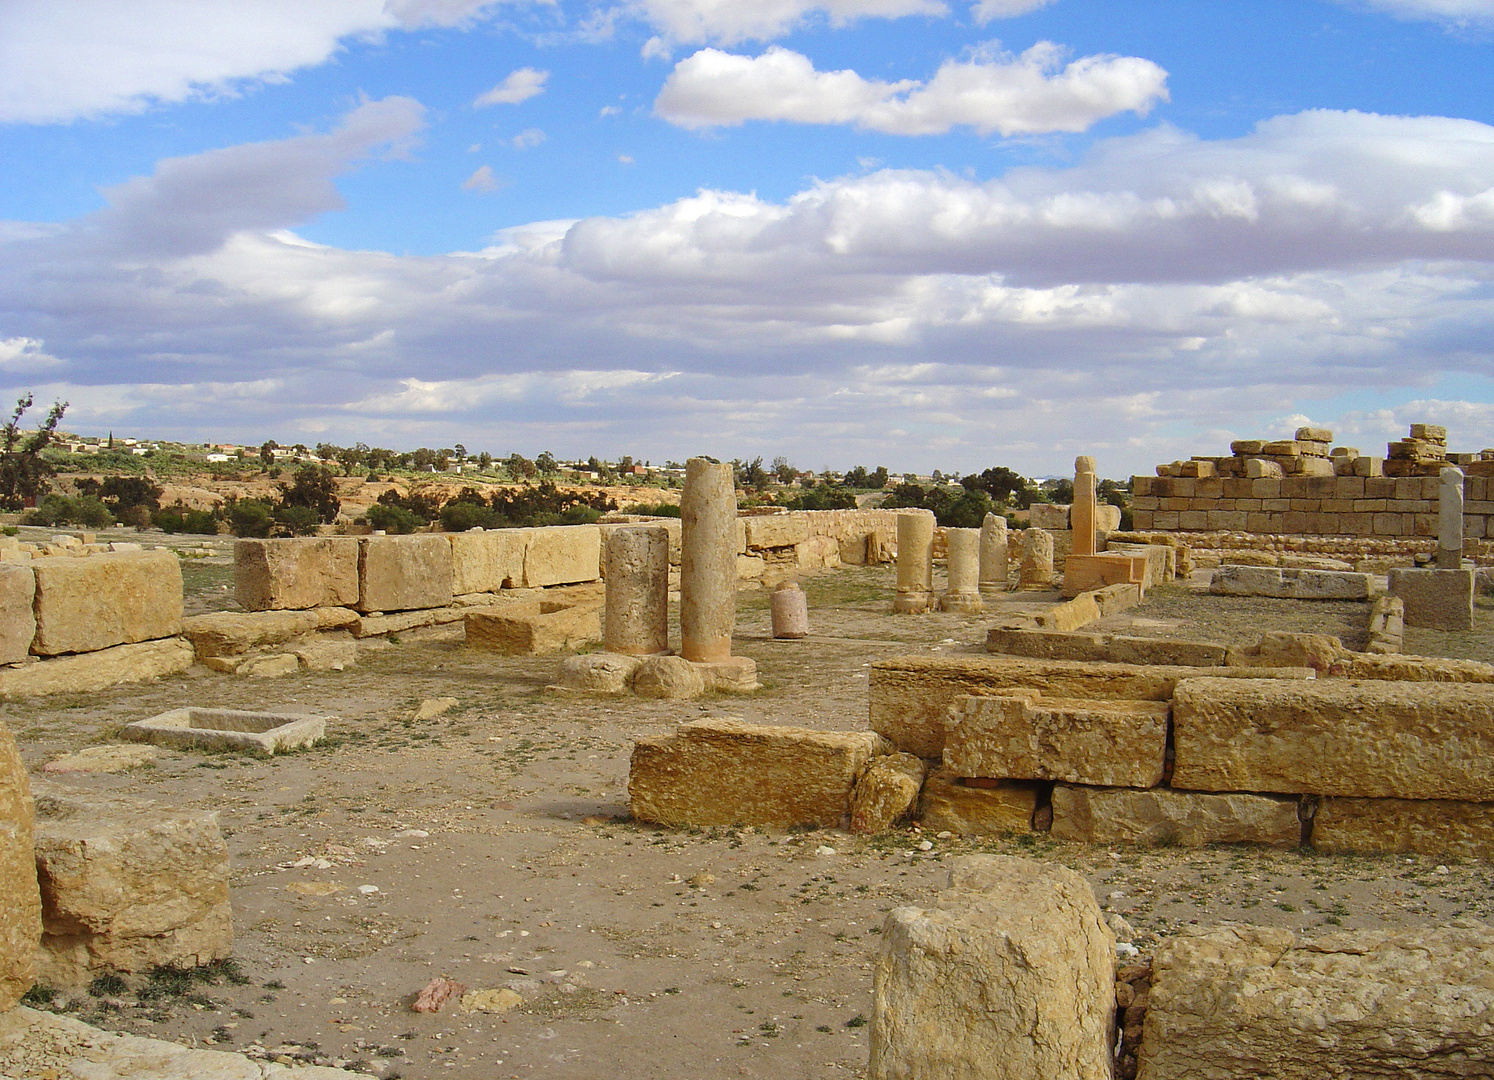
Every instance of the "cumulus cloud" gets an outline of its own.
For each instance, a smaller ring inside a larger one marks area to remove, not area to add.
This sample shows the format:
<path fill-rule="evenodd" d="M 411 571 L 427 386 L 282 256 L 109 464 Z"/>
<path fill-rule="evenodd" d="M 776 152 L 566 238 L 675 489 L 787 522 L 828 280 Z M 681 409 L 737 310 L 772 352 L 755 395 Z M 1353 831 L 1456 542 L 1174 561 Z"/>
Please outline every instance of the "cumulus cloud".
<path fill-rule="evenodd" d="M 738 0 L 633 0 L 628 9 L 658 30 L 662 40 L 686 45 L 710 42 L 730 45 L 752 40 L 763 41 L 785 36 L 814 17 L 826 18 L 832 26 L 842 26 L 867 18 L 895 18 L 913 15 L 942 16 L 950 9 L 940 0 L 753 0 L 749 3 Z"/>
<path fill-rule="evenodd" d="M 518 104 L 543 93 L 550 73 L 546 71 L 525 67 L 512 72 L 499 84 L 476 98 L 473 103 L 474 107 L 483 107 L 499 104 Z"/>
<path fill-rule="evenodd" d="M 1004 136 L 1083 131 L 1101 119 L 1128 110 L 1145 116 L 1156 102 L 1168 99 L 1165 70 L 1142 58 L 1094 55 L 1063 65 L 1064 49 L 1043 41 L 1020 55 L 945 62 L 928 82 L 867 80 L 852 70 L 818 72 L 804 55 L 775 45 L 758 57 L 739 56 L 708 47 L 681 61 L 667 79 L 655 103 L 655 112 L 673 124 L 694 129 L 736 125 L 752 119 L 821 124 L 847 124 L 898 135 L 942 134 L 957 126 L 968 126 L 983 135 L 998 132 Z"/>
<path fill-rule="evenodd" d="M 977 0 L 972 9 L 972 15 L 977 24 L 984 25 L 996 20 L 1015 17 L 1042 8 L 1054 2 L 1054 0 Z"/>
<path fill-rule="evenodd" d="M 461 185 L 462 189 L 484 193 L 490 193 L 498 190 L 507 185 L 502 178 L 495 175 L 490 166 L 484 164 L 474 171 Z"/>
<path fill-rule="evenodd" d="M 64 362 L 60 359 L 44 352 L 44 342 L 35 338 L 17 337 L 8 339 L 0 338 L 0 372 L 20 374 L 45 370 L 61 366 Z"/>
<path fill-rule="evenodd" d="M 454 27 L 468 25 L 491 13 L 492 9 L 506 3 L 521 3 L 528 2 L 553 4 L 555 0 L 386 0 L 383 10 L 405 28 L 417 28 L 425 26 Z"/>
<path fill-rule="evenodd" d="M 522 150 L 529 149 L 541 145 L 546 141 L 547 137 L 543 130 L 536 128 L 528 128 L 513 137 L 510 143 L 515 150 Z"/>
<path fill-rule="evenodd" d="M 1494 24 L 1494 0 L 1360 0 L 1361 4 L 1380 10 L 1401 18 L 1412 20 L 1431 20 L 1466 25 L 1482 24 L 1487 25 Z"/>

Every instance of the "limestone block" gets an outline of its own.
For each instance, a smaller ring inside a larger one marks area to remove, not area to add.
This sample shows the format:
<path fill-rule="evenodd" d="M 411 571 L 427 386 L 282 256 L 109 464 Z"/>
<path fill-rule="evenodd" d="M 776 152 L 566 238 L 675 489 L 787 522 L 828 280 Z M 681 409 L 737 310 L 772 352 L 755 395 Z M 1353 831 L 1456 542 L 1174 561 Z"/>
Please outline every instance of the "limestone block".
<path fill-rule="evenodd" d="M 847 823 L 853 786 L 874 757 L 891 749 L 873 732 L 834 732 L 751 724 L 725 718 L 684 722 L 673 736 L 638 739 L 632 755 L 629 778 L 630 807 L 636 819 L 675 826 L 725 826 L 737 824 L 783 828 L 802 826 L 841 828 Z"/>
<path fill-rule="evenodd" d="M 1369 596 L 1369 578 L 1367 574 L 1315 570 L 1227 565 L 1215 570 L 1210 586 L 1210 592 L 1223 595 L 1262 596 L 1288 599 L 1367 600 Z"/>
<path fill-rule="evenodd" d="M 1142 665 L 1218 666 L 1224 663 L 1227 648 L 1214 643 L 1093 633 L 997 628 L 987 631 L 986 650 L 993 653 L 1034 659 L 1115 662 Z"/>
<path fill-rule="evenodd" d="M 935 658 L 913 657 L 873 662 L 869 678 L 869 725 L 903 750 L 926 759 L 940 759 L 944 746 L 943 718 L 956 699 L 969 695 L 994 696 L 1020 689 L 1038 690 L 1044 697 L 1089 699 L 1106 698 L 1163 702 L 1172 698 L 1179 682 L 1207 675 L 1233 677 L 1229 669 L 966 657 Z M 1249 678 L 1307 679 L 1314 675 L 1309 669 L 1248 669 Z"/>
<path fill-rule="evenodd" d="M 721 661 L 701 662 L 694 665 L 701 674 L 707 691 L 729 693 L 748 693 L 761 688 L 757 680 L 756 662 L 749 657 L 734 656 Z"/>
<path fill-rule="evenodd" d="M 1083 787 L 1058 784 L 1052 794 L 1052 834 L 1061 839 L 1100 844 L 1130 843 L 1145 845 L 1178 844 L 1189 847 L 1213 843 L 1249 843 L 1285 848 L 1297 846 L 1301 835 L 1297 798 L 1237 793 L 1219 794 L 1160 788 L 1149 790 Z"/>
<path fill-rule="evenodd" d="M 260 646 L 283 644 L 322 630 L 342 629 L 356 624 L 360 616 L 350 608 L 325 607 L 309 610 L 269 610 L 244 613 L 216 612 L 190 617 L 183 621 L 182 633 L 192 644 L 198 659 L 238 655 Z"/>
<path fill-rule="evenodd" d="M 1176 552 L 1174 548 L 1158 544 L 1138 544 L 1107 542 L 1106 552 L 1111 553 L 1145 557 L 1147 561 L 1145 578 L 1142 583 L 1145 589 L 1172 581 L 1176 576 Z"/>
<path fill-rule="evenodd" d="M 853 789 L 851 804 L 850 830 L 857 833 L 872 834 L 887 831 L 916 807 L 927 769 L 923 760 L 911 754 L 895 753 L 876 757 L 863 773 Z"/>
<path fill-rule="evenodd" d="M 248 677 L 261 678 L 278 678 L 296 674 L 301 668 L 299 658 L 290 653 L 275 653 L 263 655 L 257 655 L 241 658 L 227 658 L 240 661 L 231 668 L 232 673 Z M 225 658 L 214 658 L 209 660 L 209 666 Z M 214 670 L 230 670 L 215 667 Z"/>
<path fill-rule="evenodd" d="M 743 519 L 747 549 L 752 550 L 793 547 L 809 539 L 808 523 L 804 515 L 791 513 L 748 517 Z"/>
<path fill-rule="evenodd" d="M 568 657 L 562 660 L 558 684 L 565 689 L 602 693 L 619 694 L 627 691 L 631 679 L 643 661 L 642 657 L 613 653 L 594 653 Z"/>
<path fill-rule="evenodd" d="M 1023 781 L 990 780 L 968 785 L 947 769 L 939 769 L 928 776 L 921 791 L 917 813 L 918 822 L 929 832 L 948 831 L 967 836 L 995 836 L 1032 832 L 1040 785 Z"/>
<path fill-rule="evenodd" d="M 1202 677 L 1178 685 L 1174 698 L 1175 786 L 1199 791 L 1264 791 L 1364 797 L 1494 800 L 1494 775 L 1486 766 L 1494 752 L 1494 731 L 1487 721 L 1494 704 L 1494 688 L 1484 684 L 1327 679 L 1296 683 L 1274 680 L 1222 680 Z"/>
<path fill-rule="evenodd" d="M 1071 632 L 1103 617 L 1093 592 L 1086 592 L 1062 603 L 1057 604 L 1036 616 L 1034 621 L 1042 628 L 1062 632 Z"/>
<path fill-rule="evenodd" d="M 766 560 L 762 556 L 738 555 L 736 560 L 737 566 L 737 576 L 740 581 L 758 581 L 762 579 L 767 568 Z"/>
<path fill-rule="evenodd" d="M 1351 660 L 1341 673 L 1346 677 L 1356 679 L 1381 679 L 1397 681 L 1462 682 L 1483 683 L 1494 682 L 1494 665 L 1478 661 L 1399 654 L 1385 655 L 1351 654 Z"/>
<path fill-rule="evenodd" d="M 524 587 L 533 588 L 598 580 L 601 555 L 601 531 L 596 525 L 572 525 L 537 528 L 530 530 L 524 554 Z"/>
<path fill-rule="evenodd" d="M 464 620 L 467 646 L 508 656 L 541 655 L 570 649 L 601 638 L 601 621 L 597 610 L 576 607 L 536 614 L 512 614 L 502 609 L 469 609 Z"/>
<path fill-rule="evenodd" d="M 1494 1052 L 1494 931 L 1482 925 L 1391 931 L 1340 932 L 1299 941 L 1288 929 L 1235 925 L 1193 930 L 1165 940 L 1156 951 L 1137 1080 L 1258 1080 L 1318 1080 L 1323 1077 L 1464 1077 L 1488 1075 Z"/>
<path fill-rule="evenodd" d="M 1063 531 L 1069 529 L 1069 505 L 1035 503 L 1030 506 L 1029 519 L 1029 526 L 1050 531 Z"/>
<path fill-rule="evenodd" d="M 633 676 L 632 684 L 634 692 L 643 697 L 667 700 L 685 700 L 697 697 L 704 693 L 706 688 L 705 678 L 700 666 L 677 656 L 651 656 L 643 661 Z"/>
<path fill-rule="evenodd" d="M 183 604 L 182 579 L 178 557 L 165 549 L 138 553 L 100 554 L 84 558 L 48 557 L 33 560 L 30 565 L 35 574 L 36 635 L 30 650 L 40 656 L 87 652 L 173 636 L 181 631 Z"/>
<path fill-rule="evenodd" d="M 796 564 L 801 568 L 833 568 L 840 566 L 840 542 L 833 537 L 825 536 L 811 536 L 794 547 Z"/>
<path fill-rule="evenodd" d="M 452 549 L 453 594 L 496 592 L 502 589 L 524 587 L 525 555 L 533 529 L 494 529 L 490 530 L 475 530 L 450 534 L 446 537 Z"/>
<path fill-rule="evenodd" d="M 214 812 L 175 810 L 150 801 L 79 792 L 41 781 L 37 786 L 36 865 L 41 887 L 43 931 L 37 978 L 59 988 L 79 985 L 101 970 L 143 971 L 157 965 L 197 966 L 232 954 L 228 852 Z"/>
<path fill-rule="evenodd" d="M 357 645 L 350 635 L 340 633 L 320 635 L 292 647 L 289 652 L 297 658 L 303 670 L 315 672 L 340 671 L 357 666 Z"/>
<path fill-rule="evenodd" d="M 445 607 L 451 603 L 453 578 L 452 548 L 447 536 L 436 534 L 360 537 L 358 568 L 359 584 L 358 610 L 362 612 L 394 612 L 415 609 Z"/>
<path fill-rule="evenodd" d="M 1147 556 L 1108 552 L 1094 555 L 1071 555 L 1066 559 L 1063 581 L 1063 595 L 1073 597 L 1081 593 L 1117 584 L 1145 584 L 1149 571 Z"/>
<path fill-rule="evenodd" d="M 350 630 L 359 639 L 403 632 L 408 630 L 460 622 L 464 620 L 471 606 L 457 606 L 418 609 L 383 615 L 362 615 Z"/>
<path fill-rule="evenodd" d="M 1143 585 L 1129 583 L 1111 585 L 1096 589 L 1088 594 L 1098 607 L 1102 618 L 1138 606 L 1143 600 Z"/>
<path fill-rule="evenodd" d="M 6 700 L 35 695 L 89 693 L 124 683 L 139 682 L 184 672 L 192 665 L 194 654 L 191 644 L 179 638 L 117 646 L 96 652 L 61 657 L 10 669 L 0 669 L 0 699 Z"/>
<path fill-rule="evenodd" d="M 36 631 L 36 620 L 33 606 L 35 595 L 35 576 L 29 565 L 0 562 L 0 664 L 18 663 L 27 660 Z"/>
<path fill-rule="evenodd" d="M 28 776 L 9 728 L 0 721 L 0 1014 L 10 1010 L 33 984 L 35 951 L 41 934 L 40 903 L 33 851 L 33 800 Z"/>
<path fill-rule="evenodd" d="M 1296 633 L 1283 631 L 1269 631 L 1254 646 L 1228 650 L 1227 664 L 1239 667 L 1309 667 L 1320 674 L 1344 675 L 1354 654 L 1344 648 L 1340 639 L 1329 635 Z"/>
<path fill-rule="evenodd" d="M 279 539 L 238 539 L 234 546 L 235 598 L 244 610 L 299 609 L 355 605 L 358 599 L 358 537 L 312 537 Z"/>
<path fill-rule="evenodd" d="M 1320 801 L 1313 819 L 1312 846 L 1321 852 L 1342 854 L 1417 853 L 1439 858 L 1465 858 L 1483 860 L 1494 858 L 1494 803 L 1445 800 L 1364 799 L 1328 797 Z"/>
<path fill-rule="evenodd" d="M 1404 622 L 1406 626 L 1448 631 L 1465 631 L 1471 629 L 1474 586 L 1474 571 L 1470 569 L 1426 569 L 1392 568 L 1389 572 L 1389 590 L 1392 595 L 1402 600 L 1404 605 Z"/>
<path fill-rule="evenodd" d="M 1148 788 L 1161 782 L 1164 769 L 1169 708 L 1165 702 L 1131 701 L 1084 701 L 1045 698 L 1031 691 L 999 697 L 968 696 L 955 704 L 945 722 L 944 767 L 959 776 L 1062 781 L 1091 785 Z"/>
<path fill-rule="evenodd" d="M 1066 868 L 1008 856 L 967 856 L 951 867 L 948 889 L 937 896 L 931 908 L 899 907 L 887 917 L 875 966 L 869 1080 L 902 1080 L 913 1077 L 982 1078 L 986 1080 L 1025 1080 L 1066 1077 L 1100 1080 L 1111 1075 L 1110 1047 L 1115 1006 L 1114 941 L 1085 879 Z"/>

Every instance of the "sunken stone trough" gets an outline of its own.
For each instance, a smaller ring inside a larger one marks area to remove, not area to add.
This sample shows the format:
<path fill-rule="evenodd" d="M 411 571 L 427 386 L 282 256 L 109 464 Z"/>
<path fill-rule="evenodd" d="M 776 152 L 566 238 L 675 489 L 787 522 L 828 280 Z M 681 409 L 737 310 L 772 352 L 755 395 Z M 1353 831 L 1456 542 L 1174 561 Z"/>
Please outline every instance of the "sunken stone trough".
<path fill-rule="evenodd" d="M 310 746 L 324 739 L 327 717 L 189 707 L 171 711 L 126 725 L 119 734 L 127 740 L 185 749 L 241 750 L 272 755 L 276 753 Z"/>

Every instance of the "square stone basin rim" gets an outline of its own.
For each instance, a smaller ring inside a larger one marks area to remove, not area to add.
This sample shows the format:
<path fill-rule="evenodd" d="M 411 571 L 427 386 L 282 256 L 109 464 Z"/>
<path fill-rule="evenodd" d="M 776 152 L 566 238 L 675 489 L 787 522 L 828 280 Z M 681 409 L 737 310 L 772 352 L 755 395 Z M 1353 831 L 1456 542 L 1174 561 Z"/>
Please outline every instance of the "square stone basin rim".
<path fill-rule="evenodd" d="M 170 711 L 151 718 L 126 725 L 120 735 L 127 740 L 181 748 L 240 749 L 270 754 L 312 745 L 324 738 L 326 722 L 332 717 L 225 709 L 188 707 Z"/>

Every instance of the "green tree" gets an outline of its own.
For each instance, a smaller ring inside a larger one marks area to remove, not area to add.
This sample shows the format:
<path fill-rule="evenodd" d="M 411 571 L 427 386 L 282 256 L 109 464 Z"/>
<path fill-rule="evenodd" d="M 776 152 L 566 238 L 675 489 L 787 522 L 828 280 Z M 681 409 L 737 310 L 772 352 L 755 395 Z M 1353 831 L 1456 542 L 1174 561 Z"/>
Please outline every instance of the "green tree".
<path fill-rule="evenodd" d="M 274 451 L 279 448 L 278 444 L 273 440 L 267 440 L 260 446 L 259 455 L 263 472 L 267 472 L 275 460 Z"/>
<path fill-rule="evenodd" d="M 55 401 L 42 425 L 34 432 L 23 436 L 20 427 L 21 418 L 33 402 L 33 396 L 28 393 L 17 401 L 16 408 L 0 434 L 0 509 L 17 510 L 37 499 L 48 490 L 50 477 L 54 475 L 54 469 L 42 459 L 42 452 L 52 441 L 57 426 L 69 403 Z"/>
<path fill-rule="evenodd" d="M 961 485 L 970 490 L 985 491 L 996 504 L 1005 506 L 1029 492 L 1032 487 L 1032 482 L 1006 467 L 993 467 L 985 470 L 981 473 L 968 475 L 961 479 Z"/>
<path fill-rule="evenodd" d="M 231 530 L 235 535 L 241 537 L 264 538 L 269 536 L 275 524 L 271 508 L 268 504 L 260 500 L 250 499 L 238 499 L 228 505 L 226 513 Z"/>
<path fill-rule="evenodd" d="M 792 483 L 797 476 L 798 470 L 783 456 L 778 456 L 773 459 L 772 471 L 779 483 L 786 485 Z"/>
<path fill-rule="evenodd" d="M 306 508 L 314 513 L 319 523 L 329 524 L 335 520 L 340 509 L 334 474 L 324 466 L 306 463 L 295 472 L 292 484 L 279 484 L 281 494 L 276 507 L 277 511 L 295 507 Z"/>

